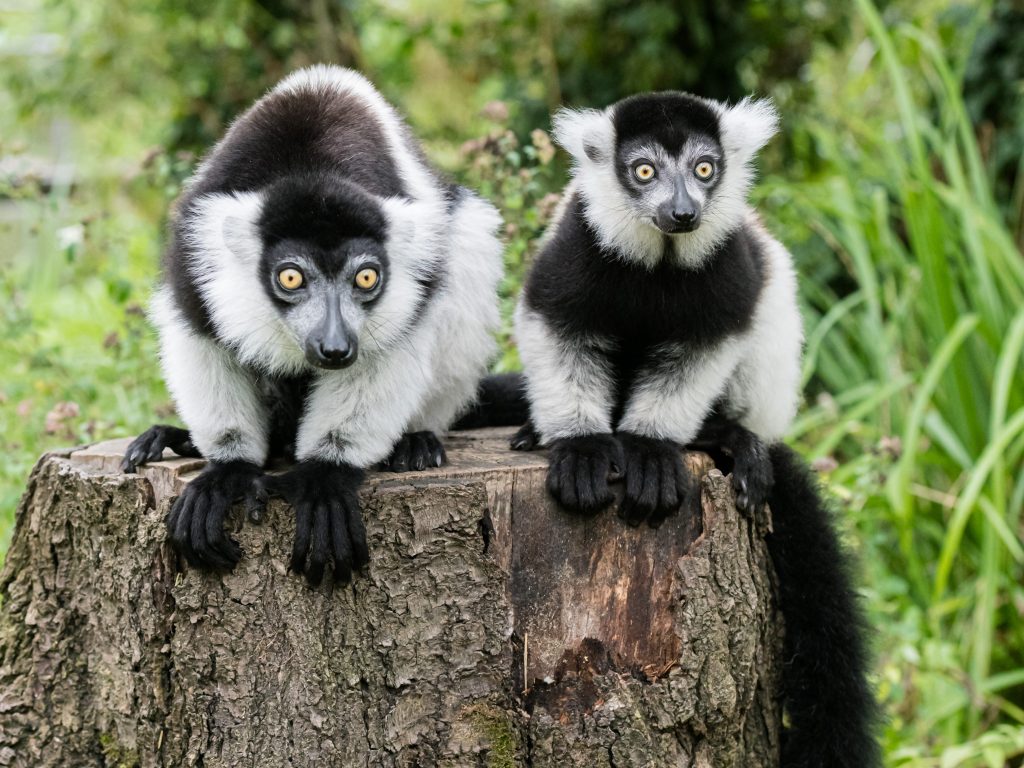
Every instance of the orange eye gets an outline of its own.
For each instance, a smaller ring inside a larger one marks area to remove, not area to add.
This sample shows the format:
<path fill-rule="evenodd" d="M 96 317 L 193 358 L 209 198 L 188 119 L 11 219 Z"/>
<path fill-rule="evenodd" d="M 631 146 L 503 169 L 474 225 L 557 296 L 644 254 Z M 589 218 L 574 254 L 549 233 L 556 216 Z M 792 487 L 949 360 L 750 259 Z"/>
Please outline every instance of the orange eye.
<path fill-rule="evenodd" d="M 302 272 L 294 268 L 287 268 L 282 270 L 278 274 L 278 281 L 281 286 L 287 290 L 295 290 L 301 287 L 305 281 Z"/>
<path fill-rule="evenodd" d="M 355 282 L 358 287 L 364 290 L 369 290 L 375 287 L 379 280 L 379 275 L 376 269 L 370 268 L 365 268 L 358 272 L 355 278 Z"/>
<path fill-rule="evenodd" d="M 709 179 L 714 174 L 714 167 L 712 163 L 707 161 L 701 161 L 695 168 L 695 173 L 697 177 L 703 180 Z"/>
<path fill-rule="evenodd" d="M 641 163 L 634 168 L 634 174 L 639 181 L 649 181 L 655 176 L 655 168 L 650 163 Z"/>

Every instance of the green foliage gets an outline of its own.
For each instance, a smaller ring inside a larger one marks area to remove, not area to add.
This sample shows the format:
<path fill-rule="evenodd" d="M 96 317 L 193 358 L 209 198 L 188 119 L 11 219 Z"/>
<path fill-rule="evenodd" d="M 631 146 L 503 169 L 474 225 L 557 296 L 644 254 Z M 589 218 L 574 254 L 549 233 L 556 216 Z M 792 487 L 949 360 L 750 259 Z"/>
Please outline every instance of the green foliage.
<path fill-rule="evenodd" d="M 0 466 L 0 549 L 9 537 L 13 509 L 32 463 L 42 450 L 131 433 L 173 414 L 158 373 L 154 337 L 141 313 L 157 271 L 161 225 L 181 182 L 228 119 L 289 68 L 318 59 L 358 63 L 404 108 L 438 164 L 497 203 L 507 221 L 501 371 L 519 366 L 509 332 L 511 307 L 568 170 L 544 133 L 550 108 L 560 103 L 603 104 L 633 90 L 686 86 L 719 97 L 766 89 L 782 102 L 786 135 L 765 154 L 766 175 L 755 192 L 759 209 L 797 258 L 807 321 L 804 408 L 791 436 L 823 472 L 842 505 L 849 541 L 861 556 L 868 609 L 879 629 L 877 683 L 889 717 L 884 738 L 890 764 L 917 768 L 1015 765 L 1024 757 L 1024 309 L 1024 262 L 1020 250 L 1024 212 L 1024 73 L 1019 58 L 1021 18 L 1011 2 L 996 0 L 996 9 L 931 0 L 887 4 L 883 15 L 867 0 L 848 6 L 786 0 L 752 2 L 729 14 L 717 4 L 473 0 L 352 5 L 288 0 L 130 3 L 118 0 L 72 5 L 49 0 L 21 0 L 27 12 L 6 18 L 0 46 L 8 81 L 0 87 L 0 281 L 5 343 L 0 349 L 0 439 L 7 460 Z M 38 54 L 17 54 L 14 33 L 33 41 Z"/>

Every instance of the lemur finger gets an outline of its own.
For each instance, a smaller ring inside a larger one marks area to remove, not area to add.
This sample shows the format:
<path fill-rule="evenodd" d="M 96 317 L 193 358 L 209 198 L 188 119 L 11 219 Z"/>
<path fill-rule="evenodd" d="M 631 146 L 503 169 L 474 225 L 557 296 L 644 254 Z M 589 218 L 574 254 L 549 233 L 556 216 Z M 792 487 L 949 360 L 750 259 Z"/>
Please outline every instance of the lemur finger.
<path fill-rule="evenodd" d="M 353 552 L 347 525 L 344 506 L 339 500 L 333 499 L 330 504 L 331 552 L 333 559 L 333 580 L 337 583 L 345 583 L 351 580 Z"/>
<path fill-rule="evenodd" d="M 447 463 L 447 458 L 443 443 L 433 432 L 428 432 L 428 450 L 431 466 L 440 467 Z"/>
<path fill-rule="evenodd" d="M 258 524 L 262 523 L 273 487 L 273 481 L 270 476 L 262 475 L 253 480 L 246 491 L 245 500 L 246 516 L 252 522 Z"/>
<path fill-rule="evenodd" d="M 366 532 L 358 501 L 358 497 L 354 492 L 351 499 L 344 503 L 345 511 L 345 520 L 352 550 L 352 561 L 354 567 L 361 567 L 369 563 L 369 550 L 367 542 Z"/>
<path fill-rule="evenodd" d="M 634 526 L 639 524 L 647 514 L 643 508 L 640 502 L 644 494 L 646 480 L 644 470 L 644 463 L 641 457 L 627 456 L 625 462 L 625 475 L 626 487 L 624 496 L 619 508 L 619 515 L 630 525 Z"/>
<path fill-rule="evenodd" d="M 194 501 L 194 495 L 187 486 L 181 496 L 176 500 L 172 509 L 172 514 L 168 519 L 168 523 L 171 542 L 175 549 L 182 554 L 190 565 L 198 565 L 198 561 L 191 544 L 190 535 L 192 521 Z"/>
<path fill-rule="evenodd" d="M 522 451 L 533 451 L 537 446 L 539 439 L 531 423 L 528 423 L 522 426 L 510 440 L 510 446 L 513 450 Z"/>
<path fill-rule="evenodd" d="M 301 501 L 294 505 L 296 519 L 296 530 L 290 567 L 294 573 L 303 573 L 311 539 L 313 519 L 313 511 L 308 503 Z"/>
<path fill-rule="evenodd" d="M 609 474 L 611 467 L 611 462 L 606 454 L 600 453 L 593 458 L 591 465 L 591 480 L 597 500 L 598 509 L 604 509 L 614 501 L 614 495 L 608 483 Z"/>
<path fill-rule="evenodd" d="M 390 458 L 389 465 L 389 469 L 394 472 L 403 472 L 408 471 L 411 448 L 409 436 L 405 434 L 396 445 Z"/>
<path fill-rule="evenodd" d="M 594 511 L 597 505 L 597 497 L 592 480 L 591 457 L 582 455 L 577 458 L 574 474 L 571 481 L 575 490 L 578 507 L 581 512 L 590 513 Z"/>
<path fill-rule="evenodd" d="M 213 494 L 198 494 L 193 505 L 190 529 L 188 534 L 191 546 L 196 558 L 197 565 L 208 567 L 222 568 L 226 566 L 223 556 L 214 548 L 214 539 L 209 536 L 208 532 L 215 528 L 218 517 L 223 525 L 223 515 L 218 516 L 219 501 Z"/>
<path fill-rule="evenodd" d="M 578 456 L 573 452 L 569 452 L 564 458 L 559 468 L 558 487 L 560 495 L 560 501 L 563 506 L 571 510 L 579 510 L 579 500 L 576 490 L 575 479 L 577 472 Z"/>
<path fill-rule="evenodd" d="M 225 529 L 225 523 L 231 504 L 231 499 L 220 492 L 215 492 L 209 496 L 210 502 L 205 518 L 205 540 L 208 550 L 213 553 L 219 567 L 229 569 L 233 568 L 241 558 L 242 554 L 240 546 L 227 533 Z"/>
<path fill-rule="evenodd" d="M 330 524 L 327 503 L 319 503 L 314 506 L 311 545 L 305 571 L 306 578 L 309 584 L 313 586 L 319 585 L 322 580 L 329 554 Z"/>
<path fill-rule="evenodd" d="M 414 433 L 410 439 L 410 451 L 409 468 L 420 472 L 426 468 L 428 459 L 429 447 L 425 434 L 421 433 Z"/>

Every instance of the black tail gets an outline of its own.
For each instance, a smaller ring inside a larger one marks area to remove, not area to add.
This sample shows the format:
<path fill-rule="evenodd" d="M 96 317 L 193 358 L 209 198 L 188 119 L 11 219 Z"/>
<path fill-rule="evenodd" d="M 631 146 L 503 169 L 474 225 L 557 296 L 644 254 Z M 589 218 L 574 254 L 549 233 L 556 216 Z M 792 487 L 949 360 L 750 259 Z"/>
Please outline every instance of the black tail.
<path fill-rule="evenodd" d="M 790 725 L 783 735 L 782 768 L 874 768 L 881 765 L 880 749 L 873 733 L 877 720 L 877 705 L 866 678 L 869 656 L 865 641 L 866 625 L 853 584 L 851 559 L 839 541 L 831 520 L 831 513 L 810 470 L 796 453 L 781 443 L 770 448 L 775 483 L 769 498 L 774 530 L 766 540 L 780 584 L 781 608 L 785 623 L 783 686 L 784 703 Z"/>
<path fill-rule="evenodd" d="M 477 403 L 453 425 L 451 429 L 469 429 L 498 426 L 522 426 L 529 418 L 529 406 L 525 392 L 525 380 L 521 373 L 489 374 L 479 384 Z"/>

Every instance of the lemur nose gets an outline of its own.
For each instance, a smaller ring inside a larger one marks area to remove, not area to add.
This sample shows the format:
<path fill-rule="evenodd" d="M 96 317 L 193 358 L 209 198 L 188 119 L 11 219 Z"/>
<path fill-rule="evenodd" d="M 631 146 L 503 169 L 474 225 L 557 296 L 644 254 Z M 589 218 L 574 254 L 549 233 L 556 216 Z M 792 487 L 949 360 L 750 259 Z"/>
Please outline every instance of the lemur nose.
<path fill-rule="evenodd" d="M 348 345 L 339 345 L 328 342 L 320 342 L 317 349 L 322 360 L 329 365 L 336 366 L 340 366 L 351 361 L 355 354 L 355 350 L 354 346 Z"/>
<path fill-rule="evenodd" d="M 672 218 L 676 223 L 684 225 L 692 224 L 696 218 L 696 211 L 692 209 L 677 210 L 673 209 L 671 213 Z"/>

